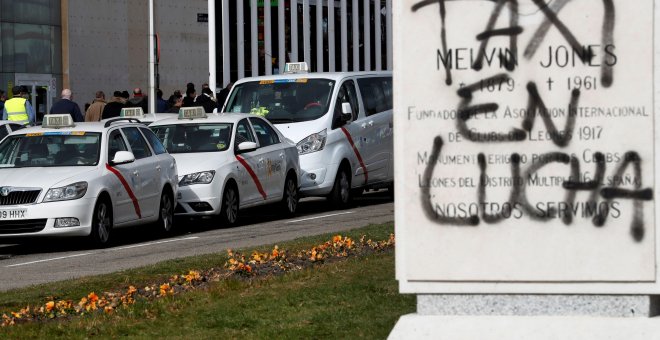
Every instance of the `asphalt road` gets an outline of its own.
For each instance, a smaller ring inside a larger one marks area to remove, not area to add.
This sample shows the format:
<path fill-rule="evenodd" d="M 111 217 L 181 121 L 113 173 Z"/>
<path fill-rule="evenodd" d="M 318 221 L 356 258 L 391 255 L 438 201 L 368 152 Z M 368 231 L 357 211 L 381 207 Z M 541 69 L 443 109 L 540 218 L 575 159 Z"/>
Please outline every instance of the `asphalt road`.
<path fill-rule="evenodd" d="M 366 194 L 355 199 L 353 207 L 343 210 L 331 210 L 326 200 L 309 198 L 301 201 L 296 216 L 292 218 L 282 218 L 274 208 L 255 208 L 240 211 L 239 226 L 231 228 L 217 228 L 205 220 L 177 220 L 177 230 L 167 237 L 160 238 L 140 227 L 115 230 L 113 246 L 105 249 L 92 249 L 82 239 L 51 239 L 12 245 L 0 245 L 0 291 L 74 278 L 109 273 L 156 263 L 165 260 L 204 254 L 222 252 L 229 248 L 234 249 L 284 241 L 300 237 L 348 230 L 374 223 L 382 223 L 393 221 L 394 204 L 385 191 Z"/>

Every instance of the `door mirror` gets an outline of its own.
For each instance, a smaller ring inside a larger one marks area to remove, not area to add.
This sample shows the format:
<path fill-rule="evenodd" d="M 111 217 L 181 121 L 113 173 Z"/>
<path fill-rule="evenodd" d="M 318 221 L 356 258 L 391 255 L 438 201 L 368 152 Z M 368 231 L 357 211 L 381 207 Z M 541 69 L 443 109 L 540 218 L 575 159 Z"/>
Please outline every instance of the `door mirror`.
<path fill-rule="evenodd" d="M 342 105 L 342 109 L 341 120 L 342 122 L 346 122 L 351 120 L 353 116 L 352 113 L 352 108 L 349 102 L 343 102 Z"/>
<path fill-rule="evenodd" d="M 130 163 L 135 161 L 135 157 L 133 153 L 128 151 L 117 151 L 112 161 L 110 162 L 114 165 L 117 165 Z"/>
<path fill-rule="evenodd" d="M 238 153 L 243 153 L 253 151 L 257 149 L 257 144 L 254 142 L 243 142 L 238 145 Z"/>

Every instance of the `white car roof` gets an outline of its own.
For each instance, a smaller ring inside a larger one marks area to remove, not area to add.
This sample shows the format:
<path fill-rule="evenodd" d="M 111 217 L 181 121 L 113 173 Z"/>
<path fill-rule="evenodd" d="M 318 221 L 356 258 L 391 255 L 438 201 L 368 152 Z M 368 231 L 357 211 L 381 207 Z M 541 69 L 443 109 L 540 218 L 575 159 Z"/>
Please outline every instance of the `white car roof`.
<path fill-rule="evenodd" d="M 392 71 L 357 71 L 355 72 L 318 72 L 302 73 L 284 74 L 265 76 L 249 77 L 243 78 L 235 82 L 235 85 L 247 82 L 265 80 L 288 79 L 299 79 L 303 78 L 310 79 L 330 79 L 335 81 L 354 76 L 392 76 Z"/>
<path fill-rule="evenodd" d="M 244 118 L 253 117 L 259 117 L 253 114 L 237 113 L 225 113 L 221 114 L 208 114 L 206 118 L 190 119 L 186 119 L 170 118 L 159 120 L 148 126 L 152 127 L 165 125 L 182 124 L 189 124 L 212 123 L 230 123 L 234 124 Z"/>

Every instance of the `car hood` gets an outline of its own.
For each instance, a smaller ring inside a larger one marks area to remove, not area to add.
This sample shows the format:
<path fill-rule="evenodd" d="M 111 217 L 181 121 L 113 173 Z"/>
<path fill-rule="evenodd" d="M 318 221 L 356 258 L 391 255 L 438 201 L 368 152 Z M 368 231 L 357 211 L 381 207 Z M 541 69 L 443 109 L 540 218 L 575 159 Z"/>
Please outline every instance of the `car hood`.
<path fill-rule="evenodd" d="M 75 182 L 89 180 L 87 174 L 92 172 L 98 167 L 92 166 L 81 166 L 79 167 L 34 167 L 12 168 L 0 168 L 0 186 L 27 187 L 40 187 L 46 189 L 71 184 Z"/>
<path fill-rule="evenodd" d="M 321 131 L 326 128 L 325 124 L 325 120 L 321 119 L 317 119 L 315 120 L 302 122 L 275 124 L 275 126 L 282 134 L 284 136 L 292 141 L 296 144 L 313 133 L 317 133 Z"/>
<path fill-rule="evenodd" d="M 210 170 L 215 170 L 220 167 L 224 163 L 230 161 L 230 157 L 232 153 L 228 151 L 214 152 L 192 153 L 177 153 L 171 154 L 175 159 L 176 161 L 179 178 L 191 173 Z"/>

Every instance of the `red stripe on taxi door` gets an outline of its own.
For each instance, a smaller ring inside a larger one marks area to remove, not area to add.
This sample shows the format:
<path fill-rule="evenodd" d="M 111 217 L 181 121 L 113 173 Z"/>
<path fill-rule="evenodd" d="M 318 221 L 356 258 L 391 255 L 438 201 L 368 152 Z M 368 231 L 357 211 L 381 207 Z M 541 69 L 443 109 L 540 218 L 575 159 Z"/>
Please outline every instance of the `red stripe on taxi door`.
<path fill-rule="evenodd" d="M 365 179 L 364 184 L 366 184 L 368 180 L 368 173 L 367 169 L 359 152 L 353 141 L 353 140 L 350 134 L 345 127 L 341 127 L 341 129 L 344 133 L 350 144 L 360 164 L 363 169 Z"/>
<path fill-rule="evenodd" d="M 259 192 L 262 196 L 265 201 L 267 196 L 256 174 L 246 161 L 241 157 L 238 155 L 236 155 L 236 158 L 244 167 L 246 169 L 253 180 Z"/>
<path fill-rule="evenodd" d="M 108 164 L 106 164 L 106 169 L 107 169 L 114 174 L 115 174 L 127 192 L 134 206 L 135 211 L 139 219 L 140 217 L 141 219 L 141 213 L 138 200 L 137 199 L 133 192 L 128 183 L 120 172 L 112 167 Z"/>

